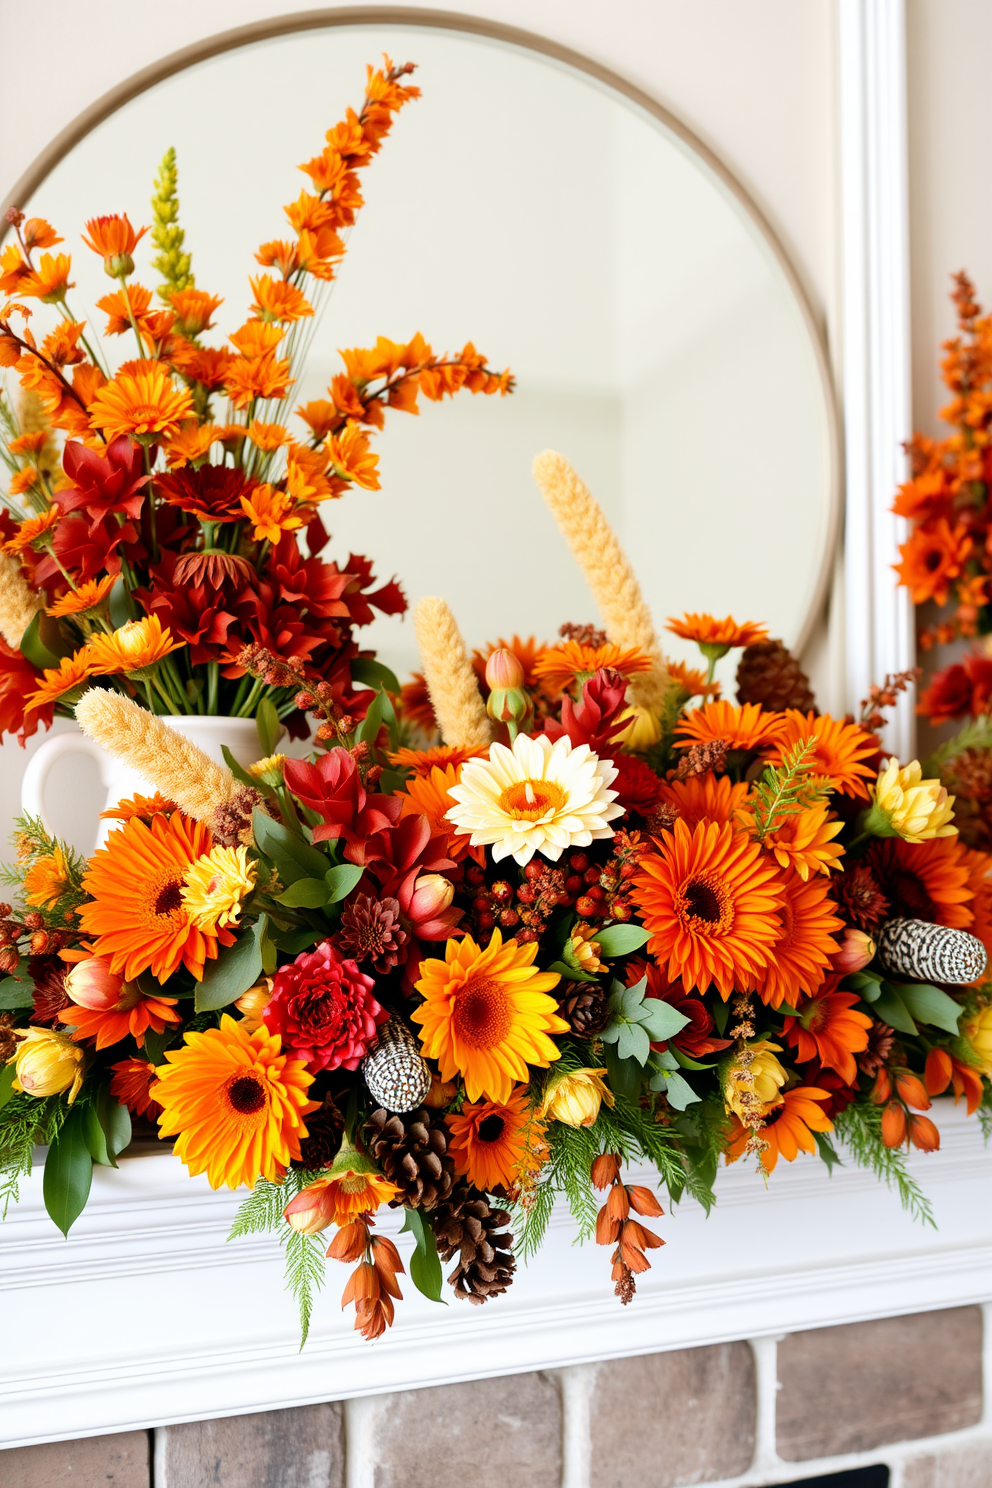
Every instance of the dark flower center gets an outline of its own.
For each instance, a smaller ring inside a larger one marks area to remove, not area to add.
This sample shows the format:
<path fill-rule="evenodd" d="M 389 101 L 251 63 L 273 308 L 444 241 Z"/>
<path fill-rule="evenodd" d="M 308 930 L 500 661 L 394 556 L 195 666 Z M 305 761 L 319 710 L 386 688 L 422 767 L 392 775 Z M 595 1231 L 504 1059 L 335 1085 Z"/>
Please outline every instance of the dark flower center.
<path fill-rule="evenodd" d="M 477 1130 L 478 1138 L 481 1142 L 490 1143 L 495 1143 L 502 1137 L 506 1124 L 504 1118 L 495 1114 L 490 1114 L 480 1122 Z"/>
<path fill-rule="evenodd" d="M 712 887 L 704 882 L 694 881 L 686 887 L 685 896 L 688 913 L 696 918 L 715 923 L 720 918 L 721 908 L 718 898 Z"/>
<path fill-rule="evenodd" d="M 228 1098 L 231 1104 L 239 1113 L 248 1115 L 256 1113 L 264 1107 L 266 1101 L 264 1085 L 253 1075 L 244 1075 L 235 1079 L 228 1088 Z"/>
<path fill-rule="evenodd" d="M 182 908 L 181 883 L 173 879 L 161 889 L 155 901 L 154 911 L 157 916 L 168 917 Z"/>

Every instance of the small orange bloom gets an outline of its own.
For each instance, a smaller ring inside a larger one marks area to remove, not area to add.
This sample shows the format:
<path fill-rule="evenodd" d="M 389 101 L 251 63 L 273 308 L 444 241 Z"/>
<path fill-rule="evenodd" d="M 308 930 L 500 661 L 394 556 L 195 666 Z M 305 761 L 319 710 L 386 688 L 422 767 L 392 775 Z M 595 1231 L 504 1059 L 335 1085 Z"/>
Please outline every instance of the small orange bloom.
<path fill-rule="evenodd" d="M 652 658 L 638 648 L 625 648 L 609 643 L 597 647 L 566 639 L 558 645 L 545 650 L 538 656 L 534 665 L 534 675 L 550 692 L 557 694 L 572 686 L 577 679 L 590 676 L 599 670 L 609 668 L 627 677 L 650 671 L 653 665 Z"/>
<path fill-rule="evenodd" d="M 264 483 L 254 489 L 249 496 L 241 496 L 240 503 L 245 515 L 253 524 L 253 536 L 256 541 L 267 541 L 274 544 L 279 542 L 282 532 L 295 529 L 302 525 L 302 519 L 294 514 L 292 499 L 283 492 L 275 490 L 271 485 Z"/>
<path fill-rule="evenodd" d="M 139 620 L 129 621 L 109 634 L 95 633 L 88 642 L 86 648 L 94 673 L 138 672 L 154 665 L 173 651 L 182 647 L 186 642 L 173 639 L 169 627 L 163 628 L 156 614 Z"/>
<path fill-rule="evenodd" d="M 297 415 L 306 422 L 311 429 L 315 438 L 321 439 L 325 437 L 339 420 L 340 414 L 335 404 L 325 400 L 314 400 L 295 409 Z"/>
<path fill-rule="evenodd" d="M 252 359 L 236 358 L 226 366 L 223 376 L 223 384 L 233 406 L 238 409 L 245 408 L 256 399 L 283 399 L 294 380 L 289 375 L 290 362 L 285 359 L 277 359 L 270 353 Z"/>
<path fill-rule="evenodd" d="M 109 594 L 116 581 L 115 575 L 107 575 L 102 578 L 89 580 L 79 585 L 76 590 L 68 592 L 45 610 L 48 615 L 56 618 L 84 613 L 98 607 Z"/>
<path fill-rule="evenodd" d="M 782 897 L 777 907 L 782 918 L 780 931 L 773 944 L 765 968 L 757 973 L 756 991 L 766 1005 L 777 1008 L 787 1001 L 791 1006 L 801 993 L 812 995 L 821 985 L 830 966 L 830 958 L 841 949 L 832 932 L 843 930 L 843 923 L 834 911 L 835 905 L 829 894 L 829 885 L 819 876 L 804 882 L 797 874 L 787 871 L 781 875 Z"/>
<path fill-rule="evenodd" d="M 299 289 L 284 280 L 275 280 L 269 275 L 249 278 L 254 297 L 252 311 L 263 322 L 279 322 L 290 323 L 312 315 L 313 308 Z"/>
<path fill-rule="evenodd" d="M 747 703 L 738 707 L 725 700 L 718 700 L 704 704 L 688 713 L 679 724 L 676 733 L 676 747 L 682 748 L 699 743 L 708 743 L 722 739 L 731 749 L 747 751 L 756 750 L 777 740 L 782 732 L 782 714 L 765 712 L 759 705 Z"/>
<path fill-rule="evenodd" d="M 807 1062 L 815 1058 L 825 1067 L 836 1070 L 846 1084 L 853 1085 L 857 1079 L 857 1065 L 854 1056 L 868 1047 L 868 1031 L 872 1025 L 871 1017 L 854 1009 L 859 1000 L 857 994 L 834 990 L 823 990 L 802 1009 L 798 1018 L 787 1017 L 783 1026 L 783 1035 L 789 1045 L 796 1049 L 798 1062 Z"/>
<path fill-rule="evenodd" d="M 285 333 L 281 326 L 257 321 L 247 321 L 235 332 L 230 335 L 229 339 L 243 357 L 249 360 L 260 357 L 273 350 L 283 340 Z"/>
<path fill-rule="evenodd" d="M 684 781 L 663 781 L 659 783 L 659 801 L 677 809 L 680 819 L 692 830 L 701 820 L 722 823 L 734 822 L 741 805 L 747 797 L 749 787 L 746 782 L 733 783 L 728 775 L 717 776 L 710 771 L 701 776 L 690 777 Z"/>
<path fill-rule="evenodd" d="M 145 226 L 136 233 L 126 214 L 101 216 L 87 221 L 82 241 L 104 260 L 108 272 L 115 276 L 133 272 L 133 263 L 130 268 L 115 262 L 132 256 L 139 240 L 150 230 Z"/>
<path fill-rule="evenodd" d="M 378 490 L 380 486 L 377 474 L 378 456 L 370 451 L 368 437 L 355 422 L 349 421 L 341 432 L 328 438 L 327 447 L 331 463 L 337 474 L 365 489 Z"/>
<path fill-rule="evenodd" d="M 87 647 L 83 647 L 72 656 L 63 658 L 58 668 L 46 669 L 39 688 L 25 699 L 25 711 L 32 711 L 56 702 L 95 674 L 97 670 Z"/>
<path fill-rule="evenodd" d="M 152 307 L 152 295 L 149 289 L 138 283 L 133 283 L 126 288 L 106 295 L 96 302 L 98 308 L 107 315 L 108 319 L 105 335 L 120 335 L 132 330 L 132 318 L 140 331 Z"/>
<path fill-rule="evenodd" d="M 801 1150 L 811 1154 L 816 1151 L 815 1133 L 831 1132 L 833 1124 L 821 1108 L 822 1103 L 830 1101 L 830 1093 L 816 1087 L 798 1086 L 785 1092 L 780 1103 L 767 1115 L 758 1135 L 766 1145 L 759 1153 L 759 1161 L 767 1174 L 774 1170 L 780 1157 L 789 1162 L 794 1161 Z M 737 1130 L 728 1147 L 726 1158 L 727 1163 L 735 1161 L 744 1153 L 751 1139 L 751 1131 L 737 1122 Z"/>
<path fill-rule="evenodd" d="M 686 613 L 679 619 L 669 617 L 666 628 L 673 634 L 703 646 L 709 646 L 726 650 L 737 647 L 743 647 L 768 638 L 767 628 L 753 622 L 736 623 L 730 615 L 720 620 L 706 613 Z"/>
<path fill-rule="evenodd" d="M 668 660 L 666 664 L 669 680 L 678 682 L 688 696 L 717 696 L 722 688 L 718 680 L 708 681 L 704 672 L 700 669 L 689 668 L 685 663 Z"/>
<path fill-rule="evenodd" d="M 39 482 L 39 472 L 35 466 L 28 464 L 13 473 L 10 478 L 8 488 L 9 495 L 15 498 L 19 497 L 29 491 Z"/>
<path fill-rule="evenodd" d="M 814 741 L 813 749 L 806 757 L 809 778 L 823 777 L 828 780 L 835 791 L 866 800 L 869 793 L 865 781 L 877 772 L 864 762 L 878 756 L 878 743 L 874 736 L 855 724 L 835 720 L 828 715 L 803 714 L 796 710 L 789 710 L 783 714 L 775 715 L 779 720 L 779 730 L 769 757 L 773 763 L 782 764 L 785 755 L 799 743 L 810 739 Z"/>
<path fill-rule="evenodd" d="M 253 418 L 247 429 L 247 437 L 257 448 L 265 452 L 271 452 L 285 445 L 289 440 L 289 435 L 285 426 L 279 423 L 265 423 Z"/>
<path fill-rule="evenodd" d="M 134 1115 L 144 1115 L 155 1121 L 163 1108 L 149 1094 L 150 1085 L 158 1078 L 155 1068 L 147 1059 L 129 1058 L 112 1065 L 111 1094 Z"/>
<path fill-rule="evenodd" d="M 213 326 L 212 316 L 223 301 L 222 297 L 212 295 L 194 288 L 187 288 L 182 290 L 173 291 L 170 296 L 170 302 L 176 315 L 176 328 L 183 336 L 196 337 Z"/>
<path fill-rule="evenodd" d="M 146 821 L 159 814 L 170 814 L 177 809 L 176 803 L 156 792 L 152 797 L 146 797 L 140 794 L 119 801 L 115 807 L 100 812 L 101 819 L 128 820 L 136 817 L 141 820 Z"/>
<path fill-rule="evenodd" d="M 475 749 L 453 746 L 437 746 L 424 750 L 401 748 L 388 756 L 390 763 L 398 767 L 412 769 L 418 776 L 429 777 L 436 766 L 443 770 L 448 766 L 458 767 L 469 759 L 483 757 L 488 753 L 486 749 Z"/>
<path fill-rule="evenodd" d="M 164 448 L 167 463 L 170 470 L 181 468 L 190 463 L 196 463 L 204 459 L 208 453 L 212 444 L 218 440 L 220 431 L 216 425 L 209 423 L 201 425 L 192 419 L 183 423 L 177 433 L 165 443 Z"/>
<path fill-rule="evenodd" d="M 168 372 L 159 362 L 137 361 L 130 364 L 134 371 L 123 368 L 97 392 L 89 408 L 91 425 L 111 440 L 123 434 L 136 436 L 144 444 L 175 437 L 183 421 L 194 413 L 192 398 L 188 388 L 175 386 Z"/>
<path fill-rule="evenodd" d="M 41 514 L 27 519 L 20 524 L 14 536 L 4 543 L 2 551 L 15 554 L 33 546 L 40 539 L 45 539 L 60 517 L 59 509 L 54 505 L 49 507 Z"/>
<path fill-rule="evenodd" d="M 843 821 L 831 819 L 828 801 L 819 801 L 802 810 L 785 816 L 773 830 L 765 836 L 764 845 L 783 868 L 793 867 L 803 881 L 813 873 L 827 873 L 838 867 L 845 848 L 831 840 L 843 830 Z M 755 826 L 753 811 L 746 806 L 738 814 L 738 823 L 752 832 Z"/>
<path fill-rule="evenodd" d="M 16 292 L 25 297 L 37 297 L 45 303 L 55 304 L 64 300 L 68 289 L 75 287 L 69 280 L 71 269 L 71 257 L 63 254 L 55 255 L 43 254 L 36 269 L 22 279 Z"/>
<path fill-rule="evenodd" d="M 499 1186 L 512 1188 L 527 1150 L 525 1130 L 528 1108 L 526 1087 L 517 1086 L 505 1103 L 484 1100 L 475 1104 L 464 1103 L 459 1114 L 448 1114 L 445 1119 L 451 1133 L 448 1144 L 457 1174 L 466 1176 L 473 1186 L 485 1192 L 491 1192 Z"/>
<path fill-rule="evenodd" d="M 939 606 L 946 602 L 951 581 L 958 577 L 973 546 L 971 538 L 961 525 L 952 529 L 945 517 L 918 527 L 905 544 L 900 545 L 901 562 L 893 566 L 899 577 L 900 585 L 909 589 L 914 604 L 921 604 L 932 598 Z"/>
<path fill-rule="evenodd" d="M 71 1036 L 76 1043 L 93 1038 L 98 1051 L 131 1036 L 139 1048 L 143 1048 L 145 1032 L 162 1033 L 168 1025 L 178 1025 L 183 1020 L 174 1010 L 177 998 L 144 995 L 136 982 L 126 982 L 123 976 L 113 971 L 107 957 L 95 956 L 75 964 L 66 978 L 65 989 L 74 1006 L 64 1009 L 63 1021 L 72 1027 Z"/>
<path fill-rule="evenodd" d="M 42 353 L 50 362 L 59 367 L 81 363 L 85 360 L 85 352 L 79 345 L 85 326 L 85 322 L 62 321 L 55 329 L 46 336 L 42 344 Z"/>

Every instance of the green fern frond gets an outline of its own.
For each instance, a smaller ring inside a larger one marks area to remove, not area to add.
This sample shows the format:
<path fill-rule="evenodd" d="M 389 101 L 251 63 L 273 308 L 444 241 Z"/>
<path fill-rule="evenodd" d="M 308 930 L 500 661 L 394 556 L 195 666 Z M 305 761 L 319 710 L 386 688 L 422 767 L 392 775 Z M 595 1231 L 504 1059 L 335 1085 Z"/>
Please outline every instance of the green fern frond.
<path fill-rule="evenodd" d="M 150 240 L 159 251 L 152 264 L 164 281 L 157 291 L 159 298 L 170 305 L 172 292 L 194 287 L 195 278 L 192 272 L 190 254 L 184 251 L 185 234 L 179 223 L 178 177 L 175 148 L 170 147 L 163 158 L 156 179 L 151 204 L 153 220 Z"/>
<path fill-rule="evenodd" d="M 836 1133 L 846 1145 L 857 1164 L 870 1170 L 898 1193 L 902 1207 L 920 1222 L 936 1228 L 930 1203 L 906 1168 L 906 1157 L 901 1149 L 885 1147 L 881 1134 L 882 1108 L 870 1102 L 864 1103 L 856 1102 L 834 1118 Z"/>
<path fill-rule="evenodd" d="M 34 1147 L 50 1144 L 58 1134 L 69 1108 L 59 1097 L 39 1098 L 23 1093 L 15 1093 L 0 1110 L 0 1220 L 5 1218 L 10 1204 L 18 1202 L 20 1180 L 32 1172 Z"/>
<path fill-rule="evenodd" d="M 940 777 L 957 758 L 967 751 L 983 751 L 992 750 L 992 714 L 986 713 L 969 722 L 954 737 L 940 745 L 927 760 L 924 767 L 924 775 L 931 778 Z"/>
<path fill-rule="evenodd" d="M 752 797 L 756 834 L 760 840 L 782 823 L 787 816 L 796 814 L 827 794 L 827 787 L 823 781 L 810 777 L 816 740 L 809 738 L 800 741 L 786 753 L 781 766 L 769 765 L 752 787 Z"/>
<path fill-rule="evenodd" d="M 325 1261 L 323 1244 L 319 1236 L 302 1234 L 287 1226 L 284 1239 L 286 1260 L 285 1273 L 286 1284 L 298 1304 L 301 1332 L 300 1349 L 304 1346 L 307 1339 L 312 1315 L 314 1296 L 323 1286 L 325 1279 Z"/>

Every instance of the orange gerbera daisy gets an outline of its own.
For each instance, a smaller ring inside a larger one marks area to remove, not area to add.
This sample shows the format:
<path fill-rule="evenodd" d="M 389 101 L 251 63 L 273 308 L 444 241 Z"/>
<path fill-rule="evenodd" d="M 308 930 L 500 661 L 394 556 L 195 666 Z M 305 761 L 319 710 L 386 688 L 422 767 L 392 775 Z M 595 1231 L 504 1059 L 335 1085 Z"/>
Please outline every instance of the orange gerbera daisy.
<path fill-rule="evenodd" d="M 610 668 L 627 677 L 650 671 L 654 663 L 651 657 L 636 647 L 625 648 L 609 643 L 599 646 L 586 645 L 579 641 L 567 640 L 542 652 L 535 662 L 534 675 L 552 694 L 556 695 L 601 669 Z"/>
<path fill-rule="evenodd" d="M 798 1017 L 787 1017 L 783 1026 L 783 1035 L 789 1045 L 796 1049 L 798 1062 L 804 1063 L 817 1058 L 824 1067 L 836 1070 L 846 1084 L 854 1085 L 858 1074 L 855 1055 L 868 1047 L 868 1031 L 872 1025 L 872 1017 L 854 1009 L 859 1000 L 857 993 L 837 991 L 835 978 L 832 987 L 822 991 L 803 1007 Z"/>
<path fill-rule="evenodd" d="M 483 950 L 469 935 L 447 941 L 445 960 L 424 959 L 416 987 L 425 1000 L 410 1016 L 420 1027 L 424 1055 L 438 1061 L 442 1081 L 463 1076 L 469 1101 L 485 1097 L 505 1104 L 510 1099 L 513 1083 L 529 1080 L 528 1064 L 546 1069 L 560 1054 L 551 1035 L 568 1032 L 569 1024 L 558 1015 L 556 1000 L 548 994 L 561 980 L 556 973 L 544 972 L 534 965 L 538 944 L 519 945 L 512 938 L 504 945 L 499 930 L 494 930 L 488 946 Z"/>
<path fill-rule="evenodd" d="M 146 445 L 177 434 L 182 422 L 194 413 L 192 397 L 187 387 L 175 387 L 168 370 L 157 361 L 137 361 L 129 365 L 135 370 L 122 369 L 98 391 L 89 407 L 90 420 L 93 428 L 102 431 L 109 442 L 121 435 L 131 435 Z"/>
<path fill-rule="evenodd" d="M 135 673 L 155 665 L 171 652 L 181 648 L 186 642 L 173 639 L 168 627 L 163 628 L 156 615 L 139 620 L 129 621 L 111 633 L 95 633 L 85 647 L 94 673 Z"/>
<path fill-rule="evenodd" d="M 682 662 L 668 660 L 666 664 L 669 680 L 678 682 L 688 696 L 717 696 L 722 688 L 718 680 L 708 680 L 705 673 L 700 669 L 691 668 Z"/>
<path fill-rule="evenodd" d="M 433 832 L 444 835 L 448 838 L 447 854 L 456 863 L 468 856 L 474 858 L 482 867 L 485 863 L 485 848 L 470 848 L 470 837 L 455 831 L 445 815 L 457 803 L 449 789 L 458 783 L 461 773 L 461 765 L 446 764 L 432 767 L 429 774 L 419 775 L 407 781 L 400 796 L 402 816 L 421 815 L 427 818 Z"/>
<path fill-rule="evenodd" d="M 109 958 L 113 970 L 132 980 L 148 969 L 164 984 L 182 964 L 198 980 L 202 980 L 205 961 L 217 957 L 218 945 L 233 944 L 234 936 L 227 930 L 210 931 L 199 928 L 183 903 L 182 891 L 189 866 L 210 851 L 214 841 L 205 826 L 177 812 L 171 816 L 157 815 L 147 825 L 135 816 L 109 835 L 106 846 L 93 855 L 82 886 L 92 899 L 79 910 L 82 930 L 95 938 L 95 953 Z"/>
<path fill-rule="evenodd" d="M 253 524 L 253 538 L 259 542 L 266 541 L 277 545 L 283 532 L 299 528 L 302 524 L 302 518 L 295 514 L 292 498 L 264 482 L 253 489 L 250 495 L 241 495 L 240 504 L 245 515 Z"/>
<path fill-rule="evenodd" d="M 645 928 L 652 934 L 647 949 L 666 970 L 670 982 L 681 976 L 686 990 L 706 991 L 714 983 L 725 1001 L 735 985 L 753 979 L 764 967 L 781 932 L 780 909 L 784 892 L 781 877 L 773 862 L 744 833 L 734 832 L 731 825 L 700 821 L 692 831 L 681 821 L 676 821 L 673 832 L 661 835 L 659 852 L 642 855 L 633 885 L 633 897 L 640 908 Z"/>
<path fill-rule="evenodd" d="M 82 241 L 106 261 L 132 256 L 137 243 L 149 230 L 146 226 L 135 232 L 126 214 L 100 216 L 86 222 Z M 114 274 L 130 272 L 122 266 L 111 268 L 108 263 L 108 272 Z"/>
<path fill-rule="evenodd" d="M 315 1077 L 307 1071 L 304 1061 L 281 1052 L 281 1038 L 261 1026 L 249 1035 L 233 1017 L 223 1014 L 219 1028 L 186 1033 L 182 1047 L 164 1052 L 167 1065 L 157 1067 L 158 1078 L 149 1094 L 164 1107 L 158 1122 L 162 1136 L 178 1136 L 174 1149 L 193 1176 L 205 1172 L 212 1188 L 254 1186 L 259 1177 L 278 1183 L 291 1160 L 300 1160 L 300 1142 L 307 1134 L 304 1117 L 321 1106 L 305 1094 Z"/>
<path fill-rule="evenodd" d="M 103 956 L 94 956 L 74 964 L 65 981 L 65 990 L 73 1005 L 63 1009 L 61 1020 L 72 1029 L 71 1036 L 77 1043 L 93 1037 L 98 1050 L 119 1042 L 129 1035 L 134 1038 L 139 1048 L 143 1048 L 146 1031 L 161 1034 L 168 1025 L 179 1025 L 183 1019 L 174 1011 L 177 998 L 145 995 L 136 982 L 130 982 L 112 970 L 109 960 Z"/>
<path fill-rule="evenodd" d="M 780 1156 L 791 1163 L 801 1151 L 813 1154 L 817 1150 L 814 1134 L 833 1130 L 833 1124 L 822 1108 L 822 1104 L 830 1101 L 830 1093 L 815 1087 L 797 1086 L 785 1092 L 780 1103 L 769 1112 L 758 1136 L 766 1145 L 758 1154 L 760 1162 L 767 1174 L 773 1172 Z M 726 1161 L 730 1163 L 738 1159 L 747 1148 L 753 1134 L 735 1118 L 735 1130 L 726 1152 Z"/>
<path fill-rule="evenodd" d="M 155 1067 L 146 1059 L 128 1058 L 111 1066 L 112 1075 L 110 1085 L 111 1094 L 134 1115 L 144 1115 L 155 1121 L 163 1108 L 148 1094 L 150 1087 L 157 1077 Z"/>
<path fill-rule="evenodd" d="M 463 1105 L 460 1113 L 447 1115 L 445 1119 L 451 1133 L 448 1146 L 457 1174 L 465 1176 L 473 1186 L 485 1192 L 493 1192 L 497 1187 L 512 1188 L 527 1151 L 525 1128 L 528 1112 L 527 1092 L 518 1086 L 505 1103 L 489 1101 Z"/>
<path fill-rule="evenodd" d="M 326 447 L 331 464 L 338 475 L 364 489 L 379 490 L 380 486 L 377 471 L 379 457 L 370 450 L 368 437 L 354 420 L 349 420 L 339 434 L 328 436 Z"/>
<path fill-rule="evenodd" d="M 899 577 L 900 585 L 909 589 L 913 603 L 918 605 L 932 599 L 940 606 L 946 602 L 951 582 L 959 576 L 974 544 L 962 525 L 952 528 L 946 519 L 942 517 L 915 530 L 905 544 L 900 545 L 901 563 L 892 565 Z"/>
<path fill-rule="evenodd" d="M 877 739 L 858 725 L 836 720 L 828 715 L 804 714 L 792 709 L 776 716 L 780 721 L 780 728 L 769 756 L 773 763 L 781 764 L 784 756 L 798 744 L 813 738 L 813 750 L 806 756 L 809 777 L 825 777 L 836 791 L 867 800 L 869 793 L 865 778 L 874 778 L 876 771 L 864 761 L 877 759 L 879 748 Z"/>
<path fill-rule="evenodd" d="M 39 539 L 49 533 L 59 519 L 60 513 L 58 507 L 51 505 L 42 513 L 27 519 L 20 524 L 14 536 L 4 543 L 3 552 L 15 554 L 31 546 Z"/>
<path fill-rule="evenodd" d="M 813 873 L 827 874 L 837 866 L 844 853 L 843 846 L 832 841 L 843 829 L 843 822 L 831 819 L 828 801 L 819 801 L 804 809 L 785 816 L 764 839 L 764 847 L 772 853 L 782 868 L 793 867 L 804 882 Z M 745 805 L 738 814 L 738 823 L 748 830 L 754 830 L 754 812 Z"/>
<path fill-rule="evenodd" d="M 798 875 L 789 871 L 781 874 L 783 895 L 778 907 L 781 918 L 781 927 L 765 966 L 757 975 L 757 991 L 763 1002 L 776 1009 L 784 1002 L 795 1005 L 801 994 L 811 995 L 822 983 L 830 965 L 830 957 L 841 949 L 831 932 L 843 929 L 843 921 L 836 915 L 834 902 L 829 896 L 829 886 L 821 876 L 804 882 Z"/>
<path fill-rule="evenodd" d="M 388 755 L 390 763 L 400 768 L 411 769 L 415 774 L 428 778 L 435 767 L 443 769 L 448 766 L 458 767 L 470 759 L 484 757 L 488 753 L 488 749 L 453 746 L 438 746 L 424 750 L 401 748 Z"/>
<path fill-rule="evenodd" d="M 767 638 L 767 627 L 751 622 L 737 623 L 730 615 L 720 620 L 706 613 L 686 613 L 679 619 L 669 617 L 666 628 L 680 638 L 696 642 L 708 658 L 717 659 L 733 648 L 746 646 Z"/>
<path fill-rule="evenodd" d="M 119 801 L 116 806 L 100 813 L 101 819 L 130 820 L 135 817 L 146 821 L 159 814 L 169 814 L 177 809 L 176 803 L 156 792 L 152 797 L 146 797 L 140 794 Z"/>
<path fill-rule="evenodd" d="M 32 711 L 58 701 L 98 672 L 87 645 L 70 657 L 63 658 L 58 668 L 45 669 L 40 687 L 25 699 L 25 711 Z"/>
<path fill-rule="evenodd" d="M 71 885 L 71 877 L 63 848 L 56 842 L 51 851 L 34 859 L 24 876 L 23 891 L 26 904 L 38 908 L 53 907 Z"/>
<path fill-rule="evenodd" d="M 264 323 L 275 322 L 290 323 L 313 315 L 313 308 L 299 289 L 287 281 L 274 279 L 270 274 L 249 278 L 254 298 L 251 311 Z"/>
<path fill-rule="evenodd" d="M 956 928 L 969 928 L 974 922 L 974 896 L 965 849 L 957 837 L 937 838 L 918 844 L 911 844 L 898 837 L 872 840 L 865 855 L 865 861 L 889 905 L 889 917 L 919 919 Z"/>
<path fill-rule="evenodd" d="M 734 822 L 737 812 L 747 796 L 749 787 L 746 782 L 732 782 L 729 776 L 708 772 L 704 775 L 691 777 L 683 781 L 662 781 L 659 786 L 659 801 L 677 809 L 680 819 L 692 830 L 701 820 L 721 823 Z"/>
<path fill-rule="evenodd" d="M 765 712 L 758 704 L 746 703 L 738 707 L 725 700 L 715 700 L 691 711 L 678 725 L 676 747 L 687 747 L 693 744 L 723 740 L 732 749 L 750 751 L 758 749 L 777 740 L 782 730 L 782 714 Z"/>
<path fill-rule="evenodd" d="M 264 452 L 271 452 L 285 445 L 289 440 L 290 436 L 285 426 L 279 423 L 265 423 L 253 418 L 247 429 L 247 437 L 256 447 Z"/>
<path fill-rule="evenodd" d="M 74 591 L 69 591 L 45 611 L 49 616 L 60 617 L 84 613 L 98 607 L 109 594 L 116 581 L 116 575 L 107 575 L 100 579 L 92 579 L 80 584 Z"/>

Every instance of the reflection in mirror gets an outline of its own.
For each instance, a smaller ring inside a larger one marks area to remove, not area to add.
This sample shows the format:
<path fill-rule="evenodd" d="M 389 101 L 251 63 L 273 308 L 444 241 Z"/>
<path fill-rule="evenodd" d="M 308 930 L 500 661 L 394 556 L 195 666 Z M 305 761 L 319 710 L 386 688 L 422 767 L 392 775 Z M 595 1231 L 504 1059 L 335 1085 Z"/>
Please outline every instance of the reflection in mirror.
<path fill-rule="evenodd" d="M 148 222 L 152 178 L 166 148 L 178 150 L 181 216 L 199 287 L 226 297 L 217 320 L 222 333 L 238 327 L 247 309 L 248 247 L 284 232 L 281 209 L 307 182 L 292 168 L 321 149 L 325 130 L 361 96 L 365 65 L 382 51 L 417 62 L 422 99 L 405 111 L 362 184 L 366 199 L 293 404 L 320 395 L 340 363 L 336 349 L 423 332 L 436 349 L 461 347 L 470 335 L 492 366 L 513 368 L 518 390 L 507 400 L 462 398 L 412 418 L 392 412 L 379 439 L 381 492 L 353 492 L 324 515 L 334 539 L 327 553 L 343 563 L 351 550 L 370 554 L 382 579 L 397 573 L 413 601 L 425 593 L 444 593 L 473 645 L 510 629 L 550 638 L 562 622 L 591 620 L 592 605 L 529 474 L 533 455 L 548 446 L 563 451 L 593 489 L 633 557 L 657 622 L 686 608 L 762 619 L 790 645 L 804 639 L 829 558 L 834 480 L 829 411 L 816 344 L 799 300 L 769 240 L 728 186 L 677 134 L 617 92 L 554 60 L 478 36 L 411 27 L 350 25 L 269 40 L 225 53 L 161 82 L 111 116 L 71 150 L 24 206 L 54 222 L 74 253 L 75 304 L 91 306 L 109 288 L 99 260 L 76 242 L 86 216 L 125 210 L 136 224 Z M 417 665 L 411 624 L 385 617 L 366 636 L 401 673 Z M 274 85 L 287 104 L 252 129 L 252 114 Z M 146 238 L 138 276 L 154 284 Z M 693 650 L 673 640 L 675 656 Z"/>

